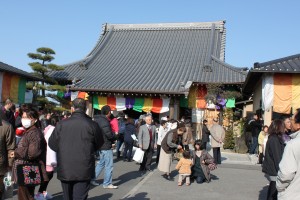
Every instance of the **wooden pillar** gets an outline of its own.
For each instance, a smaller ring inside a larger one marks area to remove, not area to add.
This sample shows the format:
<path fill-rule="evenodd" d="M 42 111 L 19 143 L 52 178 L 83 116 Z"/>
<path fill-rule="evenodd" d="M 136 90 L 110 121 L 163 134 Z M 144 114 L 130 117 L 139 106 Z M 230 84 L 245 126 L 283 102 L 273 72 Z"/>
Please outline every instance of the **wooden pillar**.
<path fill-rule="evenodd" d="M 169 117 L 170 119 L 174 119 L 175 108 L 174 107 L 174 96 L 173 98 L 171 97 L 170 97 L 169 112 L 170 112 Z"/>

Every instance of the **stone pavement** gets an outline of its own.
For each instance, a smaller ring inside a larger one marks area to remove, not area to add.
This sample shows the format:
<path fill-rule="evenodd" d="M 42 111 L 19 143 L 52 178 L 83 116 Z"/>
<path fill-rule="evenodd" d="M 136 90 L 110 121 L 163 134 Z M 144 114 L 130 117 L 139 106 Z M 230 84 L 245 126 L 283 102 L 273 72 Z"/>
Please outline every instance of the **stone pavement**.
<path fill-rule="evenodd" d="M 157 170 L 155 164 L 153 164 L 154 171 L 143 174 L 137 171 L 140 166 L 134 162 L 124 162 L 115 160 L 113 178 L 113 184 L 118 185 L 119 189 L 103 189 L 102 185 L 91 188 L 88 199 L 93 200 L 111 200 L 126 199 L 130 200 L 167 199 L 182 199 L 186 198 L 191 199 L 209 199 L 242 200 L 265 199 L 267 186 L 268 182 L 261 171 L 261 166 L 252 164 L 251 160 L 247 154 L 239 154 L 224 152 L 222 152 L 222 165 L 212 172 L 212 179 L 211 183 L 204 183 L 200 185 L 196 183 L 193 183 L 189 186 L 184 185 L 180 187 L 177 184 L 177 173 L 175 170 L 176 161 L 174 161 L 172 165 L 174 181 L 170 181 L 166 180 L 162 177 L 162 173 Z M 48 192 L 54 196 L 53 200 L 63 200 L 61 185 L 54 174 L 54 177 L 51 181 L 48 188 Z M 102 183 L 103 179 L 103 173 L 99 178 L 99 183 Z M 17 199 L 16 191 L 13 199 Z"/>

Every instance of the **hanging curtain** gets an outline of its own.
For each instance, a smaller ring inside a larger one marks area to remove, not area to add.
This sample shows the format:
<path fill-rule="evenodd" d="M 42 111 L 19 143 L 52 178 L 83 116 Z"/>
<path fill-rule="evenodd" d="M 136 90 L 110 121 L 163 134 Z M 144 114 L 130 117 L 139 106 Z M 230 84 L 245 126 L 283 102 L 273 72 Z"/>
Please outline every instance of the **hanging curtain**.
<path fill-rule="evenodd" d="M 266 75 L 262 80 L 262 109 L 267 111 L 271 109 L 273 104 L 274 96 L 274 86 L 273 75 Z"/>
<path fill-rule="evenodd" d="M 292 96 L 292 75 L 290 74 L 275 74 L 274 77 L 274 102 L 273 111 L 276 112 L 286 114 L 290 114 L 291 110 Z"/>

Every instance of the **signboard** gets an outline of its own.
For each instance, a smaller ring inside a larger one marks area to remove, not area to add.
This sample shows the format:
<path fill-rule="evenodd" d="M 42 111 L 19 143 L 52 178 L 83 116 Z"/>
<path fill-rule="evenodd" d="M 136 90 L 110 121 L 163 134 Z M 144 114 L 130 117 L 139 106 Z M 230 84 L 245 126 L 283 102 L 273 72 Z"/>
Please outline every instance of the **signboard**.
<path fill-rule="evenodd" d="M 202 123 L 202 122 L 204 119 L 204 111 L 203 109 L 193 108 L 192 111 L 192 123 Z"/>

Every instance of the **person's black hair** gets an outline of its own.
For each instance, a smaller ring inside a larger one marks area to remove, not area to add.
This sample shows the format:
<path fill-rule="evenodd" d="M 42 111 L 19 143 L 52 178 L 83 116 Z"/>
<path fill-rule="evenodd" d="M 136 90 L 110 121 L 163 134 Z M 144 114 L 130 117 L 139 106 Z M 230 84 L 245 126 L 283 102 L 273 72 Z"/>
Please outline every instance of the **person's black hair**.
<path fill-rule="evenodd" d="M 265 128 L 268 128 L 267 124 L 266 126 L 265 124 L 263 127 L 263 131 Z"/>
<path fill-rule="evenodd" d="M 161 120 L 160 126 L 161 125 L 162 126 L 166 124 L 168 122 L 165 120 Z"/>
<path fill-rule="evenodd" d="M 85 112 L 86 110 L 86 101 L 84 99 L 80 98 L 77 98 L 73 100 L 72 105 L 75 110 L 77 110 Z"/>
<path fill-rule="evenodd" d="M 299 108 L 297 109 L 296 110 L 296 115 L 294 117 L 295 123 L 300 123 L 300 108 Z"/>
<path fill-rule="evenodd" d="M 115 117 L 111 112 L 110 117 L 111 120 L 115 118 Z"/>
<path fill-rule="evenodd" d="M 52 126 L 56 126 L 56 125 L 59 121 L 59 116 L 55 115 L 52 115 L 50 119 L 50 123 Z"/>
<path fill-rule="evenodd" d="M 203 120 L 203 124 L 209 122 L 206 120 L 207 119 Z"/>
<path fill-rule="evenodd" d="M 183 153 L 183 157 L 186 159 L 189 159 L 190 157 L 190 152 L 187 150 L 186 149 Z"/>
<path fill-rule="evenodd" d="M 202 140 L 199 139 L 195 141 L 194 146 L 195 152 L 197 150 L 196 147 L 196 145 L 199 145 L 199 150 L 203 150 L 202 144 Z"/>
<path fill-rule="evenodd" d="M 283 121 L 279 119 L 275 119 L 271 124 L 268 129 L 269 136 L 270 135 L 277 135 L 279 136 L 283 134 L 285 130 L 285 126 Z"/>
<path fill-rule="evenodd" d="M 101 112 L 102 115 L 108 115 L 109 114 L 111 110 L 110 106 L 106 105 L 102 107 Z"/>
<path fill-rule="evenodd" d="M 26 113 L 26 116 L 31 119 L 35 119 L 36 121 L 35 125 L 38 129 L 39 127 L 40 129 L 41 125 L 39 118 L 39 114 L 37 110 L 30 106 L 28 107 L 24 110 L 23 109 L 23 113 Z"/>

